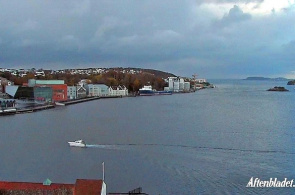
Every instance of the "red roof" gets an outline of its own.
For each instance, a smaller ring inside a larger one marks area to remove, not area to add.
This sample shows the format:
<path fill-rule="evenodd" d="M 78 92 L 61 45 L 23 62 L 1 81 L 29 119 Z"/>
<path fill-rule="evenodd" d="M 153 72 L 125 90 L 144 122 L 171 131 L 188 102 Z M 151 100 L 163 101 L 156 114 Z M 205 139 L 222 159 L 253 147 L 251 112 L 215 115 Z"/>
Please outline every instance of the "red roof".
<path fill-rule="evenodd" d="M 76 180 L 75 191 L 75 195 L 101 195 L 101 193 L 103 182 L 102 180 L 90 180 L 82 179 L 78 179 Z"/>
<path fill-rule="evenodd" d="M 75 187 L 75 185 L 73 184 L 57 184 L 53 183 L 50 185 L 43 185 L 43 183 L 38 183 L 20 182 L 10 182 L 0 181 L 0 189 L 7 190 L 33 190 L 37 189 L 52 190 L 65 188 L 66 189 L 72 189 L 72 191 Z"/>
<path fill-rule="evenodd" d="M 81 195 L 101 195 L 101 193 L 103 182 L 102 180 L 93 180 L 81 179 L 77 179 L 75 184 L 61 184 L 53 183 L 49 185 L 43 185 L 43 183 L 39 183 L 19 182 L 12 182 L 0 181 L 0 191 L 4 190 L 5 191 L 23 191 L 27 192 L 42 191 L 50 192 L 52 191 L 56 192 L 65 191 L 69 192 L 66 194 Z"/>

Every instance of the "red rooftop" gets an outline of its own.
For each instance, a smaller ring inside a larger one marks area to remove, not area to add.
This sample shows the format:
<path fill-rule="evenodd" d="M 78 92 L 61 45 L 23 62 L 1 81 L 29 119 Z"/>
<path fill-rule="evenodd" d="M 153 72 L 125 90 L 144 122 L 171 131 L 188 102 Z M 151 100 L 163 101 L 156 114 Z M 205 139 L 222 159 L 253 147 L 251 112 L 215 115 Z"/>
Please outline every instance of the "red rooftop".
<path fill-rule="evenodd" d="M 18 182 L 12 182 L 0 181 L 0 194 L 39 194 L 37 195 L 49 194 L 56 195 L 54 194 L 63 195 L 106 195 L 106 184 L 101 180 L 78 179 L 77 179 L 75 184 L 63 184 L 53 183 L 48 179 L 41 183 Z"/>

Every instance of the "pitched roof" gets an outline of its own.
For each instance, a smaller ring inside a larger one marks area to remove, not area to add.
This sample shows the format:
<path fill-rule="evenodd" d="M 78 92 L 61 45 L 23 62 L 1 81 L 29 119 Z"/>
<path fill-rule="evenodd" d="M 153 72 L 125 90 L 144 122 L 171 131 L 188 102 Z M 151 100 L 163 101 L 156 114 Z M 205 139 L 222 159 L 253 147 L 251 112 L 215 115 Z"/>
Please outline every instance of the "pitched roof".
<path fill-rule="evenodd" d="M 112 86 L 110 87 L 114 90 L 126 90 L 126 87 L 124 85 L 120 85 L 118 86 Z"/>
<path fill-rule="evenodd" d="M 103 186 L 103 181 L 101 180 L 96 180 L 82 179 L 78 179 L 76 180 L 75 191 L 75 195 L 99 195 L 101 194 L 102 184 Z"/>
<path fill-rule="evenodd" d="M 17 182 L 12 182 L 0 181 L 0 192 L 5 191 L 12 192 L 14 191 L 19 192 L 23 192 L 26 194 L 34 194 L 34 192 L 41 192 L 47 194 L 47 193 L 62 194 L 67 193 L 65 194 L 86 195 L 101 195 L 102 185 L 103 187 L 103 181 L 101 180 L 76 179 L 76 184 L 64 184 L 50 183 L 51 181 L 47 179 L 45 182 L 46 186 L 42 183 Z"/>
<path fill-rule="evenodd" d="M 81 86 L 77 88 L 77 92 L 86 92 L 86 89 L 83 87 Z"/>
<path fill-rule="evenodd" d="M 43 185 L 43 183 L 38 183 L 20 182 L 12 182 L 0 181 L 0 189 L 3 190 L 45 190 L 50 191 L 60 189 L 67 189 L 74 190 L 74 187 L 76 187 L 72 184 L 59 184 L 53 183 L 50 185 Z"/>

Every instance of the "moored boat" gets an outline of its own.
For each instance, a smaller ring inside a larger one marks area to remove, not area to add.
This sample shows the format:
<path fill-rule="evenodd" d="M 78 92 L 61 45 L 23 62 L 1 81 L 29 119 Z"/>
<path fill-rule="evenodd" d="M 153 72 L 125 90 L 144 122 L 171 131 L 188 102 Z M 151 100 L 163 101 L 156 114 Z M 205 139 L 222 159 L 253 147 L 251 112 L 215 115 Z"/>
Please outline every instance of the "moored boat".
<path fill-rule="evenodd" d="M 65 106 L 65 104 L 60 102 L 55 102 L 55 105 L 60 106 Z"/>
<path fill-rule="evenodd" d="M 172 91 L 157 91 L 156 90 L 155 95 L 172 95 Z"/>
<path fill-rule="evenodd" d="M 145 85 L 143 88 L 139 89 L 139 95 L 142 96 L 146 96 L 161 95 L 172 95 L 172 91 L 159 91 L 153 90 L 151 85 Z"/>
<path fill-rule="evenodd" d="M 150 96 L 155 95 L 151 85 L 145 85 L 143 88 L 139 89 L 139 95 L 142 96 Z"/>

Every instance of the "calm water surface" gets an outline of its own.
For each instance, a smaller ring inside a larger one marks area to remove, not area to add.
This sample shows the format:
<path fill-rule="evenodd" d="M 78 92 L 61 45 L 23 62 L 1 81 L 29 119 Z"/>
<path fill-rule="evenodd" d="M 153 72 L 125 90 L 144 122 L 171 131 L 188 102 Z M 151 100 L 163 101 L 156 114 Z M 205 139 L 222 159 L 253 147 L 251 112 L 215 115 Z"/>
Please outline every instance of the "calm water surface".
<path fill-rule="evenodd" d="M 295 124 L 294 87 L 286 86 L 286 82 L 228 80 L 217 80 L 212 81 L 218 88 L 199 91 L 195 93 L 166 96 L 144 97 L 109 99 L 100 100 L 28 114 L 20 114 L 13 116 L 5 116 L 0 118 L 0 180 L 13 181 L 43 182 L 47 177 L 54 182 L 69 183 L 74 183 L 77 178 L 100 179 L 102 176 L 101 163 L 105 161 L 106 171 L 107 192 L 125 192 L 141 186 L 143 191 L 152 195 L 189 194 L 293 194 L 295 190 L 284 188 L 245 188 L 251 177 L 257 177 L 264 181 L 270 178 L 287 179 L 295 179 L 295 168 L 294 164 L 295 156 Z M 88 149 L 70 148 L 66 141 L 84 139 L 89 145 Z M 290 93 L 268 92 L 264 90 L 275 86 L 283 86 L 290 89 Z"/>

